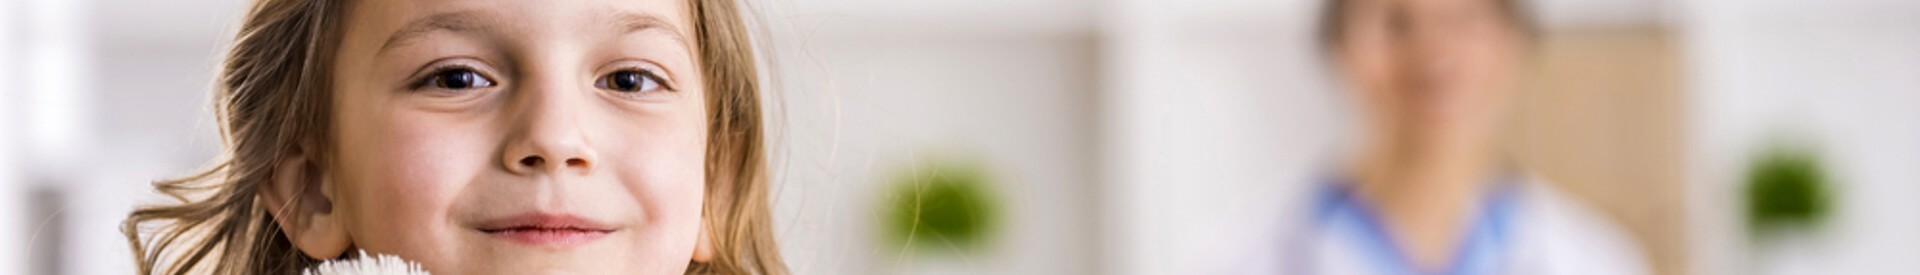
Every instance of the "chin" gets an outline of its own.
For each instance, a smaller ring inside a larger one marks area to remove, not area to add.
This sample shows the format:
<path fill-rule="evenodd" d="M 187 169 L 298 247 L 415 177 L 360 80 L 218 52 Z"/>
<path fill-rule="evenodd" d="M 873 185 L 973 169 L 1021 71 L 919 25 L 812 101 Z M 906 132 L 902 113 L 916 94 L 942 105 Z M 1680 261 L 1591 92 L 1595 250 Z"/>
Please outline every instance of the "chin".
<path fill-rule="evenodd" d="M 479 233 L 470 235 L 459 244 L 442 250 L 460 251 L 439 259 L 443 261 L 423 263 L 433 274 L 682 274 L 687 267 L 692 243 L 687 243 L 685 253 L 675 253 L 670 245 L 636 239 L 635 232 L 619 232 L 584 241 L 568 239 L 573 237 L 558 236 L 562 242 L 529 242 L 525 240 Z M 548 240 L 538 236 L 530 236 L 536 240 Z M 682 255 L 675 258 L 667 255 Z"/>
<path fill-rule="evenodd" d="M 564 258 L 531 257 L 514 259 L 501 259 L 482 264 L 447 268 L 448 272 L 440 272 L 436 269 L 434 274 L 682 274 L 686 267 L 686 263 L 651 266 L 644 265 L 637 259 L 610 259 L 603 257 L 586 257 Z"/>

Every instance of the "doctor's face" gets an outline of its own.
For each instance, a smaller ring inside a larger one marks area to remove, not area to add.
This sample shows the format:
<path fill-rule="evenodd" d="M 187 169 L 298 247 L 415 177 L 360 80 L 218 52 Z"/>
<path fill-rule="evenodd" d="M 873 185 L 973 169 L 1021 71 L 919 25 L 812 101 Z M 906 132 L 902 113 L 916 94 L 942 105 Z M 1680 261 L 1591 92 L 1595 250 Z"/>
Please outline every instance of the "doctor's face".
<path fill-rule="evenodd" d="M 1341 0 L 1345 6 L 1331 14 L 1337 22 L 1330 46 L 1348 89 L 1356 93 L 1374 133 L 1421 148 L 1436 144 L 1454 144 L 1485 139 L 1492 134 L 1517 86 L 1525 35 L 1518 22 L 1500 0 Z"/>

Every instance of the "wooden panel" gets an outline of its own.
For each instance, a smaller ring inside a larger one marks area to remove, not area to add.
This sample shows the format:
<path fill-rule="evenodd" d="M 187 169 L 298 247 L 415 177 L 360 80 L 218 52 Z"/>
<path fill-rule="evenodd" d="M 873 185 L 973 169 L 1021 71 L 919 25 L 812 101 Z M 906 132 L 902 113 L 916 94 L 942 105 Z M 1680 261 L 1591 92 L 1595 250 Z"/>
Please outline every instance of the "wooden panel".
<path fill-rule="evenodd" d="M 1678 274 L 1685 270 L 1685 242 L 1682 157 L 1684 96 L 1679 88 L 1678 46 L 1668 31 L 1653 27 L 1607 29 L 1555 30 L 1541 40 L 1536 69 L 1522 98 L 1510 133 L 1514 152 L 1523 164 L 1611 217 L 1637 239 L 1654 270 L 1660 274 Z"/>

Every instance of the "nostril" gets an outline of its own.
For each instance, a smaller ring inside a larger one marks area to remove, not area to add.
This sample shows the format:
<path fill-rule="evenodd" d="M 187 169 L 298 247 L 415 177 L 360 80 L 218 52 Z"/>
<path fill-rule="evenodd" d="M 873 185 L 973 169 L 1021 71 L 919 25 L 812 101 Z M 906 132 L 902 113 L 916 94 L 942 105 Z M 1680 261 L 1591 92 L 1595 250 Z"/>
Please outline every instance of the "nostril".
<path fill-rule="evenodd" d="M 584 166 L 587 164 L 585 160 L 577 158 L 572 158 L 574 159 L 568 159 L 566 162 L 567 165 L 571 167 L 579 167 Z"/>
<path fill-rule="evenodd" d="M 519 163 L 525 166 L 532 167 L 537 167 L 544 163 L 544 159 L 538 156 L 530 156 L 520 159 Z"/>

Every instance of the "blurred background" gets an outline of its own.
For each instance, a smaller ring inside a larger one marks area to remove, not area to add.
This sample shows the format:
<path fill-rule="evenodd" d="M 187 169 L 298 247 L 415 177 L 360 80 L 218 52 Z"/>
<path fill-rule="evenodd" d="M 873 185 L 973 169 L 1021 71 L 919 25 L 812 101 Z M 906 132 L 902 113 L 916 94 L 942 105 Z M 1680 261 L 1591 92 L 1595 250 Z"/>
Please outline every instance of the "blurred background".
<path fill-rule="evenodd" d="M 1312 37 L 1320 0 L 909 0 L 753 1 L 772 71 L 775 229 L 790 266 L 800 274 L 1214 274 L 1249 261 L 1246 251 L 1269 248 L 1246 237 L 1280 234 L 1301 211 L 1309 180 L 1348 142 L 1355 120 L 1349 99 L 1333 88 Z M 1510 133 L 1519 160 L 1627 228 L 1659 274 L 1920 274 L 1920 117 L 1920 0 L 1528 0 L 1546 28 L 1538 61 Z M 135 205 L 162 202 L 147 183 L 206 167 L 220 146 L 208 99 L 210 80 L 246 2 L 239 0 L 0 0 L 0 274 L 130 274 L 134 263 L 117 225 Z M 1753 201 L 1800 194 L 1748 193 L 1781 139 L 1808 149 L 1820 177 L 1808 181 L 1831 195 L 1827 211 L 1782 234 L 1755 234 Z M 976 236 L 965 249 L 942 250 L 889 238 L 901 191 L 931 171 L 968 170 L 952 197 L 969 203 L 959 213 L 983 212 L 954 226 Z"/>

